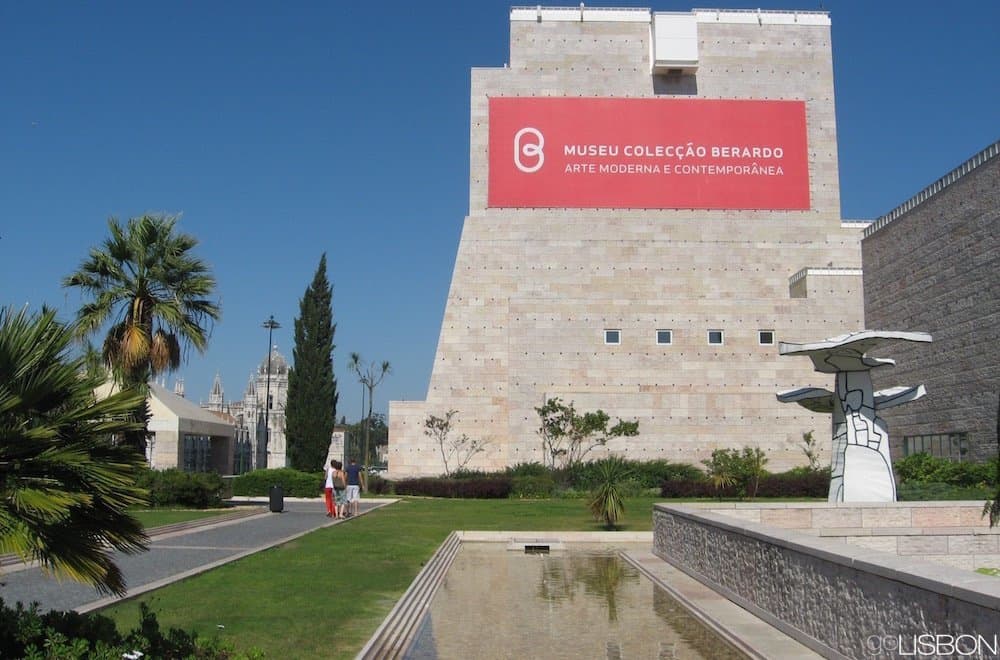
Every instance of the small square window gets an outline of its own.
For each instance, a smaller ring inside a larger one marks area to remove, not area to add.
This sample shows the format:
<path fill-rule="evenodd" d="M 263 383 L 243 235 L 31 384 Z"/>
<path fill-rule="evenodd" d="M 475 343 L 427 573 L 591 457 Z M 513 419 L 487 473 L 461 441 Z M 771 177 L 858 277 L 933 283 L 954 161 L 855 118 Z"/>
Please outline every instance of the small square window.
<path fill-rule="evenodd" d="M 617 329 L 606 329 L 604 332 L 604 341 L 606 345 L 617 345 L 621 344 L 621 331 Z"/>
<path fill-rule="evenodd" d="M 672 330 L 660 329 L 656 331 L 656 343 L 659 345 L 672 345 Z"/>
<path fill-rule="evenodd" d="M 759 338 L 759 345 L 772 345 L 775 343 L 773 330 L 760 330 L 758 334 Z"/>
<path fill-rule="evenodd" d="M 713 345 L 722 345 L 724 342 L 724 334 L 723 330 L 709 330 L 707 334 L 708 344 Z"/>

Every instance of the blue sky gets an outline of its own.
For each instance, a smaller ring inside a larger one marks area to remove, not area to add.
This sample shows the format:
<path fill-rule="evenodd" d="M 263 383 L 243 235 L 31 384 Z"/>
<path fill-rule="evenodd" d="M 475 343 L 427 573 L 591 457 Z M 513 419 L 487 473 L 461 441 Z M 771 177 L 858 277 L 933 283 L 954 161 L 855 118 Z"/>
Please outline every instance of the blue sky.
<path fill-rule="evenodd" d="M 468 211 L 469 73 L 471 67 L 500 67 L 508 60 L 508 1 L 347 3 L 329 2 L 4 2 L 0 12 L 0 305 L 38 309 L 45 302 L 70 319 L 81 299 L 61 288 L 60 283 L 105 236 L 108 216 L 126 218 L 146 212 L 183 213 L 180 228 L 202 241 L 197 251 L 214 269 L 223 311 L 205 355 L 194 354 L 176 375 L 184 378 L 189 399 L 205 400 L 215 373 L 221 373 L 228 398 L 239 398 L 253 368 L 266 355 L 267 333 L 260 325 L 271 313 L 282 325 L 273 340 L 290 358 L 297 305 L 324 251 L 327 255 L 337 326 L 334 364 L 341 394 L 339 413 L 356 420 L 361 411 L 361 387 L 346 368 L 349 352 L 392 363 L 394 372 L 376 392 L 376 408 L 385 411 L 388 399 L 422 399 L 426 392 L 463 218 Z M 873 220 L 1000 137 L 1000 2 L 973 2 L 800 0 L 766 3 L 765 9 L 828 9 L 832 19 L 843 217 Z M 691 3 L 661 2 L 647 6 L 664 11 L 689 10 Z M 721 2 L 696 5 L 742 8 L 748 4 Z M 591 6 L 646 5 L 608 1 Z"/>

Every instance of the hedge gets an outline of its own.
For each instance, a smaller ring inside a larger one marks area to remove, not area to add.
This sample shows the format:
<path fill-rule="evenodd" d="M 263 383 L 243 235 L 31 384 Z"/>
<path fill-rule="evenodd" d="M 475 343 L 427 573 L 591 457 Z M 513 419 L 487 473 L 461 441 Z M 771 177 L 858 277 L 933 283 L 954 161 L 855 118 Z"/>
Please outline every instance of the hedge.
<path fill-rule="evenodd" d="M 997 473 L 997 459 L 981 463 L 952 461 L 948 459 L 934 457 L 926 453 L 918 453 L 894 461 L 893 467 L 896 474 L 902 482 L 947 484 L 955 486 L 963 486 L 996 485 Z"/>
<path fill-rule="evenodd" d="M 512 486 L 512 496 L 517 498 L 536 499 L 542 499 L 552 497 L 556 491 L 556 484 L 553 478 L 550 474 L 541 474 L 532 476 L 516 476 L 511 478 Z"/>
<path fill-rule="evenodd" d="M 675 463 L 665 460 L 653 460 L 649 461 L 628 461 L 631 478 L 638 483 L 640 488 L 657 488 L 662 482 L 670 480 L 685 480 L 696 481 L 704 478 L 704 473 L 695 466 L 685 463 Z M 603 459 L 578 464 L 562 472 L 563 480 L 572 487 L 578 489 L 591 490 L 600 480 L 599 474 Z"/>
<path fill-rule="evenodd" d="M 828 496 L 830 479 L 829 470 L 810 471 L 806 470 L 792 470 L 785 473 L 765 475 L 760 479 L 755 497 L 783 497 L 822 498 Z M 740 496 L 738 486 L 731 486 L 717 490 L 709 480 L 703 478 L 698 480 L 688 480 L 680 479 L 664 481 L 660 486 L 660 496 L 667 498 L 736 498 Z"/>
<path fill-rule="evenodd" d="M 951 484 L 928 482 L 904 482 L 897 488 L 897 496 L 899 501 L 929 501 L 984 500 L 992 498 L 993 494 L 990 488 L 985 486 L 958 486 Z"/>
<path fill-rule="evenodd" d="M 512 490 L 512 479 L 505 477 L 495 477 L 491 478 L 467 479 L 421 478 L 397 481 L 394 485 L 394 490 L 397 495 L 408 495 L 455 498 L 500 499 L 510 497 Z"/>
<path fill-rule="evenodd" d="M 290 468 L 279 468 L 277 469 L 262 469 L 243 474 L 233 479 L 233 495 L 238 496 L 268 496 L 271 487 L 277 485 L 282 487 L 284 496 L 289 497 L 302 497 L 311 498 L 321 496 L 324 490 L 325 474 L 298 471 Z"/>
<path fill-rule="evenodd" d="M 137 481 L 140 486 L 149 490 L 150 505 L 155 507 L 170 506 L 178 506 L 198 508 L 205 508 L 221 506 L 222 498 L 223 481 L 220 475 L 214 472 L 190 473 L 174 468 L 163 470 L 147 470 L 141 473 Z"/>

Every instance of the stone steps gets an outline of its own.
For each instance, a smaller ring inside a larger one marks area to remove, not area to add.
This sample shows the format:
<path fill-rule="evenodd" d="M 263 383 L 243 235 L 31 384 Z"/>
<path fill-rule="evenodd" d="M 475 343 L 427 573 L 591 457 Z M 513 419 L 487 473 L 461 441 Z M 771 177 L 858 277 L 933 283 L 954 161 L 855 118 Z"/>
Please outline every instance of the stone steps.
<path fill-rule="evenodd" d="M 366 645 L 356 657 L 360 660 L 376 660 L 402 658 L 411 645 L 417 633 L 437 589 L 441 584 L 461 545 L 460 537 L 453 531 L 446 539 L 427 563 Z"/>

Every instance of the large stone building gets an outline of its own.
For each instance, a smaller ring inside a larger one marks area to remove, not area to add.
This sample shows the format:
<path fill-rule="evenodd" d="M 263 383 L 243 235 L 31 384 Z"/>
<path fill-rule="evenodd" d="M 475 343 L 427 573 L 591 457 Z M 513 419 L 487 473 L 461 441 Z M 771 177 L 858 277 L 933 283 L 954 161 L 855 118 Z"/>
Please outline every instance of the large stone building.
<path fill-rule="evenodd" d="M 830 420 L 776 401 L 775 392 L 808 385 L 830 386 L 806 361 L 778 357 L 777 341 L 812 341 L 863 328 L 860 240 L 863 225 L 841 219 L 830 22 L 826 12 L 697 10 L 686 14 L 582 7 L 513 9 L 510 14 L 510 62 L 502 67 L 472 69 L 469 212 L 465 219 L 426 401 L 390 403 L 389 477 L 443 473 L 440 449 L 423 433 L 426 416 L 458 410 L 454 432 L 490 442 L 469 466 L 490 469 L 543 459 L 535 409 L 551 397 L 639 422 L 639 436 L 610 444 L 607 449 L 633 459 L 667 459 L 696 463 L 720 447 L 758 446 L 766 451 L 770 469 L 781 470 L 806 461 L 800 445 L 804 431 L 826 432 Z"/>
<path fill-rule="evenodd" d="M 926 385 L 928 395 L 912 404 L 884 411 L 894 456 L 923 452 L 957 460 L 984 460 L 996 456 L 998 397 L 1000 393 L 1000 141 L 990 146 L 867 227 L 862 243 L 865 311 L 868 327 L 928 332 L 934 337 L 931 344 L 899 343 L 883 353 L 897 360 L 897 367 L 872 371 L 875 387 L 899 384 Z"/>

